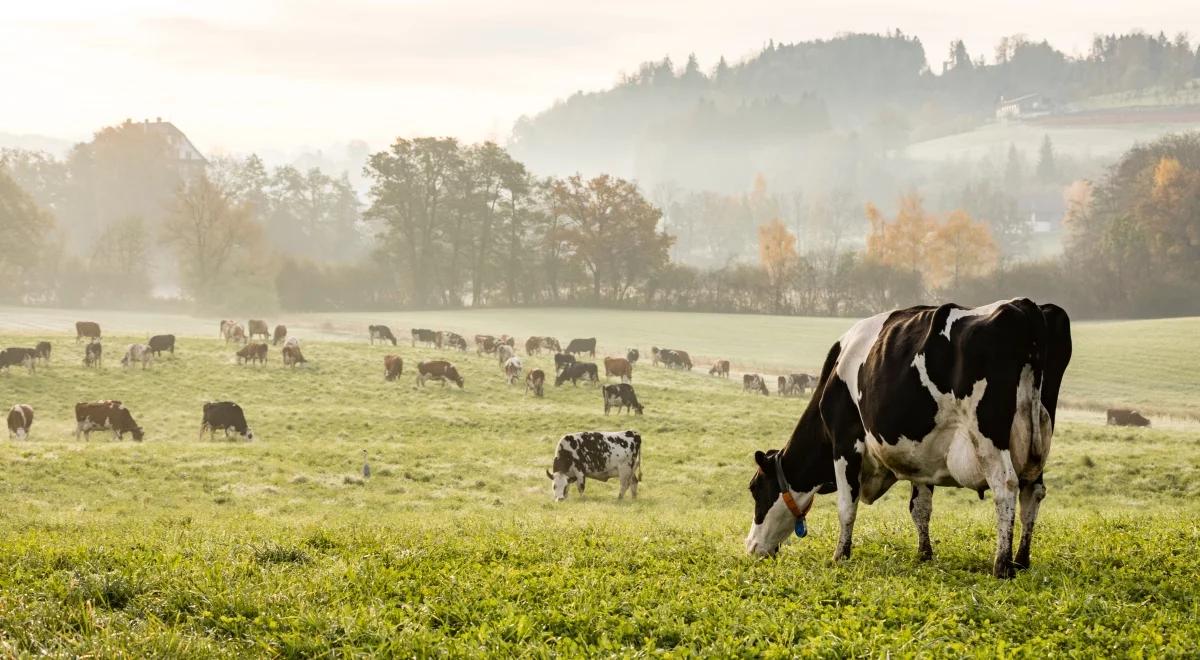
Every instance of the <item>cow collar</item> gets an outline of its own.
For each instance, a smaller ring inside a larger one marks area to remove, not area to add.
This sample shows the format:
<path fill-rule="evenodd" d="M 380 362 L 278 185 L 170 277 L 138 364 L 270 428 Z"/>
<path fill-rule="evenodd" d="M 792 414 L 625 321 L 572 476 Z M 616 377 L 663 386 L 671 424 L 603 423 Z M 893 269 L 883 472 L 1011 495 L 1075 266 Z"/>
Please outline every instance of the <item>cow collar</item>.
<path fill-rule="evenodd" d="M 802 521 L 811 508 L 813 500 L 810 498 L 807 506 L 802 509 L 797 504 L 784 474 L 782 466 L 782 453 L 777 453 L 775 457 L 775 469 L 776 477 L 781 493 L 781 497 L 791 513 L 797 521 Z"/>

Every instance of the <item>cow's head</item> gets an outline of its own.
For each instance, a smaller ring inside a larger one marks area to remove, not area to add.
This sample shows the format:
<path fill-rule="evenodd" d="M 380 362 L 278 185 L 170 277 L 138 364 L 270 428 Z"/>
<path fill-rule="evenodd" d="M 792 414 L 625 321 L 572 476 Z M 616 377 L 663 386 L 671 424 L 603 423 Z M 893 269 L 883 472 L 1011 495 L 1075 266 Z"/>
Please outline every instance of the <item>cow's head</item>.
<path fill-rule="evenodd" d="M 465 380 L 458 372 L 455 366 L 449 365 L 445 372 L 445 378 L 456 384 L 461 390 L 464 386 Z"/>
<path fill-rule="evenodd" d="M 639 403 L 634 405 L 634 409 L 636 414 L 638 415 L 642 415 L 644 407 Z"/>
<path fill-rule="evenodd" d="M 748 487 L 754 502 L 754 514 L 752 524 L 745 542 L 747 553 L 761 557 L 774 556 L 783 542 L 796 529 L 797 517 L 784 499 L 777 473 L 778 450 L 769 450 L 768 452 L 756 451 L 754 457 L 758 468 Z M 791 491 L 794 503 L 801 512 L 806 512 L 811 505 L 816 492 L 798 493 Z"/>
<path fill-rule="evenodd" d="M 567 497 L 567 493 L 570 485 L 578 480 L 572 471 L 565 472 L 557 471 L 552 474 L 549 470 L 546 470 L 546 475 L 552 482 L 553 495 L 556 502 L 564 501 Z"/>
<path fill-rule="evenodd" d="M 244 436 L 247 441 L 254 441 L 254 434 L 251 428 L 247 427 L 246 434 L 245 432 Z"/>
<path fill-rule="evenodd" d="M 131 429 L 132 439 L 139 442 L 144 439 L 144 433 L 143 428 L 139 426 L 136 426 Z"/>

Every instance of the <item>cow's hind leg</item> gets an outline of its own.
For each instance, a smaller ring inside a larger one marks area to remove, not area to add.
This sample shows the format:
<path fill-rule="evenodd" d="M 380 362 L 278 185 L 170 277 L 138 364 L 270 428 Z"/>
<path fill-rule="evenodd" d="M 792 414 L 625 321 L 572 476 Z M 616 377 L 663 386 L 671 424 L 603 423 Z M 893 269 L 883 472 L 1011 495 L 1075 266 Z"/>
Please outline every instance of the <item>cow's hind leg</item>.
<path fill-rule="evenodd" d="M 1040 508 L 1040 504 L 1046 493 L 1041 474 L 1034 482 L 1022 483 L 1020 491 L 1020 513 L 1022 528 L 1022 533 L 1019 547 L 1014 564 L 1017 569 L 1028 569 L 1030 565 L 1031 544 L 1035 522 Z"/>
<path fill-rule="evenodd" d="M 1011 578 L 1016 573 L 1012 560 L 1012 545 L 1018 490 L 1018 479 L 1008 451 L 1000 450 L 995 456 L 988 468 L 988 484 L 994 494 L 997 522 L 997 546 L 992 575 L 999 578 Z"/>
<path fill-rule="evenodd" d="M 918 536 L 918 560 L 927 561 L 934 557 L 929 532 L 929 525 L 932 509 L 933 486 L 913 483 L 909 506 L 910 513 L 916 527 Z"/>

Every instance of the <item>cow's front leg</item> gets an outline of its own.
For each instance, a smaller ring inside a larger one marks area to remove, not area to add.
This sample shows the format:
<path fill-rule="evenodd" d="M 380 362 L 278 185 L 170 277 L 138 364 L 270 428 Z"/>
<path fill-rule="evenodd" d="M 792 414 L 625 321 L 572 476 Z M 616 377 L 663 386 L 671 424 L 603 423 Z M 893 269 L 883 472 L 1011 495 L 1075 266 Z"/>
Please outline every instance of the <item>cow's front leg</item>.
<path fill-rule="evenodd" d="M 1018 481 L 1008 450 L 998 451 L 993 464 L 988 471 L 988 483 L 994 495 L 997 521 L 997 546 L 992 575 L 999 578 L 1010 578 L 1014 576 L 1015 570 L 1012 560 L 1012 545 L 1018 489 Z"/>
<path fill-rule="evenodd" d="M 1018 551 L 1014 564 L 1018 570 L 1030 568 L 1030 560 L 1031 544 L 1035 522 L 1040 508 L 1040 503 L 1045 496 L 1046 492 L 1041 474 L 1032 482 L 1022 484 L 1020 488 L 1020 514 L 1022 526 L 1022 533 Z"/>
<path fill-rule="evenodd" d="M 584 494 L 586 481 L 586 476 L 581 476 L 577 485 L 578 492 L 581 498 Z"/>
<path fill-rule="evenodd" d="M 853 526 L 855 522 L 860 490 L 861 455 L 852 451 L 845 455 L 840 456 L 833 462 L 838 494 L 838 511 L 840 526 L 839 540 L 833 557 L 835 561 L 850 558 L 851 554 Z"/>
<path fill-rule="evenodd" d="M 925 485 L 913 483 L 909 506 L 910 513 L 916 527 L 918 536 L 918 560 L 927 561 L 933 558 L 933 552 L 929 532 L 929 526 L 932 510 L 932 498 L 934 487 L 930 485 Z"/>

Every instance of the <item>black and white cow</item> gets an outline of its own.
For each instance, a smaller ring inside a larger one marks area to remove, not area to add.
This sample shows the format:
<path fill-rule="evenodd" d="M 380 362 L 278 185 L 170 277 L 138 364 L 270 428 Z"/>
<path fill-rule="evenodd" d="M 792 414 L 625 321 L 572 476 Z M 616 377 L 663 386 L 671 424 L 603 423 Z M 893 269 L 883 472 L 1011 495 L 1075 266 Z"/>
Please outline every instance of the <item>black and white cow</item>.
<path fill-rule="evenodd" d="M 605 385 L 602 389 L 605 416 L 609 414 L 610 409 L 616 408 L 619 413 L 623 409 L 627 412 L 632 411 L 639 415 L 643 414 L 644 408 L 638 400 L 634 388 L 628 383 Z"/>
<path fill-rule="evenodd" d="M 960 487 L 994 494 L 997 523 L 997 545 L 992 574 L 1010 578 L 1017 569 L 1029 567 L 1033 528 L 1044 492 L 1043 474 L 1053 434 L 1059 389 L 1072 351 L 1069 317 L 1061 308 L 1018 298 L 968 310 L 956 305 L 914 307 L 882 314 L 857 322 L 834 344 L 827 357 L 813 397 L 783 450 L 754 453 L 758 469 L 749 486 L 755 504 L 753 522 L 745 543 L 748 553 L 773 556 L 793 529 L 801 536 L 803 519 L 818 494 L 837 492 L 841 533 L 833 558 L 849 558 L 858 501 L 873 503 L 900 479 L 913 484 L 909 508 L 917 530 L 921 560 L 933 557 L 928 531 L 934 486 Z M 1011 549 L 1018 500 L 1023 531 L 1015 562 Z"/>
<path fill-rule="evenodd" d="M 394 347 L 397 343 L 397 340 L 389 327 L 385 325 L 368 325 L 369 337 L 369 342 L 373 345 L 377 340 L 381 342 L 389 341 Z"/>
<path fill-rule="evenodd" d="M 604 481 L 619 476 L 620 484 L 618 499 L 622 499 L 626 490 L 630 490 L 632 497 L 636 499 L 639 482 L 642 478 L 641 469 L 641 435 L 635 431 L 628 430 L 621 432 L 583 432 L 565 435 L 558 441 L 553 462 L 553 472 L 548 470 L 546 474 L 553 484 L 553 496 L 556 501 L 566 500 L 569 484 L 575 483 L 582 497 L 587 477 Z"/>

